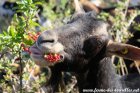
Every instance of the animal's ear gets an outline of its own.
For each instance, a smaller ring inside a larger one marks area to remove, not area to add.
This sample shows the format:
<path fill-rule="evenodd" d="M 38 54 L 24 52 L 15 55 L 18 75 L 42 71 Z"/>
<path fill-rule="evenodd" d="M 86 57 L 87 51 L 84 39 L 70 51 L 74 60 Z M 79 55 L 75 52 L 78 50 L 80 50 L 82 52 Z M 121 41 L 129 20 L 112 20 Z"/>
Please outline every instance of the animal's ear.
<path fill-rule="evenodd" d="M 82 9 L 81 5 L 80 5 L 78 0 L 74 0 L 75 8 L 75 15 L 77 15 L 85 13 L 86 12 Z"/>
<path fill-rule="evenodd" d="M 110 41 L 109 42 L 107 46 L 107 54 L 111 55 L 115 55 L 128 59 L 138 61 L 140 61 L 140 48 L 127 44 L 118 43 Z"/>
<path fill-rule="evenodd" d="M 78 0 L 74 0 L 75 10 L 75 12 L 73 16 L 72 16 L 70 21 L 68 22 L 70 23 L 76 20 L 78 19 L 76 18 L 80 18 L 84 13 L 85 15 L 85 11 L 84 10 L 79 3 Z"/>

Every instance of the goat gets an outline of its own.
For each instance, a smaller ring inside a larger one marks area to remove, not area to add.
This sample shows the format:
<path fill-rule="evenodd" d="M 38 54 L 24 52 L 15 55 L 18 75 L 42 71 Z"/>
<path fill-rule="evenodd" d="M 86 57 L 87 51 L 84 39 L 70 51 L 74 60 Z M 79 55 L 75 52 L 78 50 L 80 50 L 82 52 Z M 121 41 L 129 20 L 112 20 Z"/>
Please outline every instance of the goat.
<path fill-rule="evenodd" d="M 138 82 L 140 79 L 140 75 L 132 75 L 120 76 L 116 74 L 115 69 L 111 61 L 111 56 L 114 55 L 120 56 L 128 59 L 135 60 L 140 60 L 140 49 L 136 47 L 131 45 L 114 42 L 112 41 L 110 36 L 108 32 L 108 24 L 105 22 L 101 20 L 96 18 L 96 16 L 95 12 L 91 12 L 85 13 L 78 3 L 78 0 L 74 0 L 76 7 L 76 12 L 68 23 L 62 26 L 55 29 L 42 32 L 34 45 L 30 47 L 31 54 L 31 58 L 35 61 L 35 63 L 41 66 L 50 66 L 52 73 L 50 80 L 48 84 L 52 89 L 52 93 L 57 92 L 59 91 L 55 88 L 57 88 L 59 83 L 60 83 L 62 77 L 61 72 L 73 72 L 75 75 L 77 79 L 77 83 L 79 90 L 80 93 L 86 92 L 84 91 L 87 89 L 93 90 L 91 92 L 94 92 L 101 93 L 101 90 L 100 92 L 94 91 L 94 89 L 104 89 L 106 93 L 116 93 L 121 91 L 116 91 L 119 89 L 123 89 L 127 88 L 136 89 L 140 88 L 140 82 Z M 44 55 L 49 54 L 51 53 L 59 54 L 61 56 L 61 60 L 59 61 L 50 62 L 50 61 L 44 58 Z M 127 91 L 122 91 L 120 92 L 123 93 L 127 93 Z M 134 92 L 140 93 L 140 91 L 138 90 Z M 108 89 L 112 90 L 114 91 L 107 91 Z"/>

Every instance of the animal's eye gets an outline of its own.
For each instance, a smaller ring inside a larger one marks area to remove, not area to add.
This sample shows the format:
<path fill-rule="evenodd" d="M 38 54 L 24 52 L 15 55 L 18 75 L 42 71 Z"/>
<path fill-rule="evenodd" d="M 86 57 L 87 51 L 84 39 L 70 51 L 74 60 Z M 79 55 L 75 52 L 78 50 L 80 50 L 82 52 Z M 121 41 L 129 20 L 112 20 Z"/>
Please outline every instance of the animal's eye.
<path fill-rule="evenodd" d="M 122 55 L 123 54 L 127 54 L 128 53 L 128 49 L 127 48 L 123 48 L 125 49 L 121 50 Z"/>
<path fill-rule="evenodd" d="M 53 38 L 52 40 L 42 40 L 41 43 L 54 43 L 54 42 Z"/>

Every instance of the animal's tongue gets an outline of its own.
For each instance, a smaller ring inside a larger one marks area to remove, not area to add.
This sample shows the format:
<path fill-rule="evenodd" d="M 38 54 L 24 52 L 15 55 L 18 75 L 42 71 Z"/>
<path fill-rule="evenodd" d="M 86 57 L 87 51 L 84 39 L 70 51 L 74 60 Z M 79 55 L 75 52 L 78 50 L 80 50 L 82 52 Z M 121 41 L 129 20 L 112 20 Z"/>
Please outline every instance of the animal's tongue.
<path fill-rule="evenodd" d="M 59 54 L 55 54 L 49 53 L 51 54 L 45 54 L 44 57 L 46 61 L 54 63 L 61 61 L 61 55 Z"/>

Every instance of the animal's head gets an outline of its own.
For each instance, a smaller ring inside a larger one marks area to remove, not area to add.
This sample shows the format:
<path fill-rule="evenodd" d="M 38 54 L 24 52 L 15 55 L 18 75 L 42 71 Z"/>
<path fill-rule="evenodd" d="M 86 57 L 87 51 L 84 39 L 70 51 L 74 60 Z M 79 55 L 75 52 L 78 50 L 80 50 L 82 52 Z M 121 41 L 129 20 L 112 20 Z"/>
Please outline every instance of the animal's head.
<path fill-rule="evenodd" d="M 73 16 L 69 23 L 63 26 L 53 30 L 50 30 L 42 32 L 40 36 L 38 38 L 35 45 L 33 45 L 30 49 L 32 53 L 31 54 L 32 59 L 38 64 L 42 66 L 46 66 L 55 64 L 55 63 L 59 63 L 56 61 L 61 61 L 68 60 L 71 62 L 77 62 L 89 60 L 97 55 L 103 47 L 106 47 L 106 51 L 104 55 L 108 54 L 112 54 L 110 55 L 117 53 L 117 55 L 121 55 L 122 56 L 126 55 L 129 51 L 125 54 L 122 53 L 124 52 L 117 52 L 120 51 L 124 51 L 122 50 L 126 48 L 126 45 L 122 46 L 119 44 L 121 48 L 121 49 L 117 46 L 119 45 L 112 42 L 109 42 L 110 38 L 108 32 L 108 24 L 101 20 L 96 18 L 96 16 L 94 12 L 85 13 L 80 8 L 77 0 L 75 0 L 76 8 L 76 12 Z M 54 62 L 53 61 L 51 62 L 44 57 L 44 55 L 51 56 L 48 54 L 51 54 L 52 60 L 53 60 L 55 54 L 59 55 L 59 60 L 54 60 Z M 134 48 L 130 50 L 132 51 L 133 49 L 137 49 L 135 48 Z M 140 52 L 140 49 L 136 48 L 139 50 Z"/>

